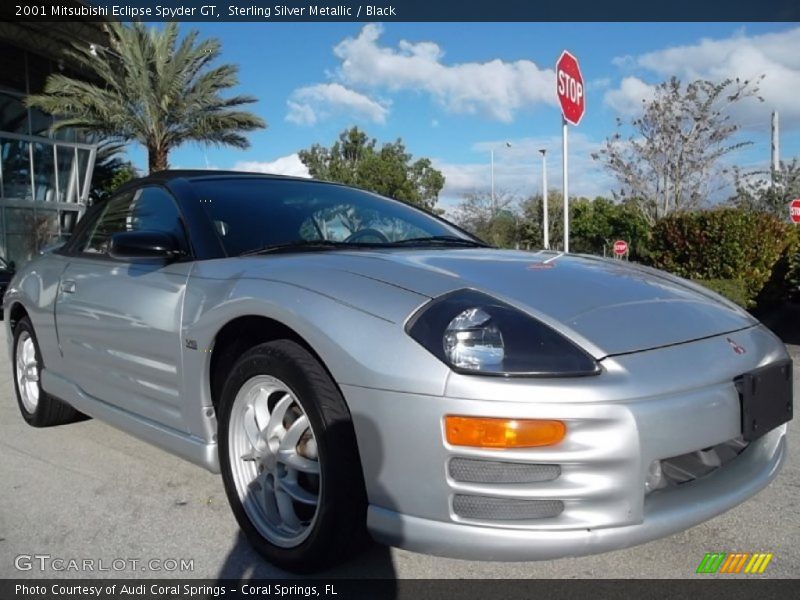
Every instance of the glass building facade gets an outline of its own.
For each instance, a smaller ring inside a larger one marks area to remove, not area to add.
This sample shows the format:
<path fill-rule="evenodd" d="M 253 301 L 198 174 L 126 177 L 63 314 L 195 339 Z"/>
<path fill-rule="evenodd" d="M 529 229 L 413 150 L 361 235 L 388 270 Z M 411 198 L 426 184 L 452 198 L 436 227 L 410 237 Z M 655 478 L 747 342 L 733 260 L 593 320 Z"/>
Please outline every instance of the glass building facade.
<path fill-rule="evenodd" d="M 48 44 L 38 44 L 36 32 L 4 22 L 0 27 L 0 256 L 21 265 L 42 248 L 69 235 L 75 222 L 87 205 L 96 151 L 95 141 L 75 130 L 62 130 L 54 134 L 50 130 L 54 118 L 38 110 L 26 107 L 23 101 L 28 94 L 41 91 L 48 75 L 54 72 L 64 72 L 63 50 L 66 44 L 49 35 Z M 92 43 L 101 38 L 101 26 L 92 24 L 85 27 Z M 57 24 L 42 24 L 54 28 Z"/>

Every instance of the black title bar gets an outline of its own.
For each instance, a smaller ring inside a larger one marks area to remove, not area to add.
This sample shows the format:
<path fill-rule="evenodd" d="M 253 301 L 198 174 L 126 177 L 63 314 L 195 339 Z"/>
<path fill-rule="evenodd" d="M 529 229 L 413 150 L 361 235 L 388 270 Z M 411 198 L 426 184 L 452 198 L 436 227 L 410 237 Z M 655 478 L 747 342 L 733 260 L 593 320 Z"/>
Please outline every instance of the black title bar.
<path fill-rule="evenodd" d="M 66 20 L 99 21 L 108 20 L 165 22 L 169 21 L 312 22 L 415 22 L 614 21 L 632 22 L 655 21 L 734 22 L 739 21 L 760 22 L 792 22 L 800 20 L 800 2 L 796 0 L 728 0 L 722 3 L 693 0 L 669 0 L 665 2 L 652 2 L 644 0 L 504 0 L 404 0 L 367 2 L 348 0 L 325 2 L 286 0 L 281 1 L 255 0 L 55 0 L 3 0 L 0 10 L 0 21 L 59 21 Z"/>

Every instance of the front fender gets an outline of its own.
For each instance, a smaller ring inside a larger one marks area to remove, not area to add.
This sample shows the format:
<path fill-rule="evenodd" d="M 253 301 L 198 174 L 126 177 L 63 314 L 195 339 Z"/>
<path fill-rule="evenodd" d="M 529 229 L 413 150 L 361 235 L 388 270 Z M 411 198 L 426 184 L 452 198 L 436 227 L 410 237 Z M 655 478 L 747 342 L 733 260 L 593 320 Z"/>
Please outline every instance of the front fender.
<path fill-rule="evenodd" d="M 185 301 L 182 333 L 184 384 L 184 397 L 198 403 L 198 411 L 188 410 L 187 414 L 197 415 L 198 422 L 192 424 L 191 431 L 209 433 L 208 424 L 202 422 L 203 409 L 212 406 L 210 383 L 211 357 L 215 338 L 223 327 L 235 319 L 247 316 L 259 316 L 273 319 L 291 329 L 315 351 L 339 385 L 351 385 L 430 395 L 442 395 L 449 370 L 406 334 L 404 330 L 404 320 L 396 320 L 380 314 L 381 301 L 375 300 L 376 311 L 372 312 L 329 294 L 311 290 L 296 284 L 270 280 L 239 278 L 223 280 L 190 279 Z M 412 314 L 427 298 L 392 287 L 392 302 L 397 310 L 399 304 L 405 305 L 398 314 Z M 374 298 L 385 292 L 386 284 L 361 278 Z M 407 369 L 397 370 L 397 364 L 409 365 Z"/>

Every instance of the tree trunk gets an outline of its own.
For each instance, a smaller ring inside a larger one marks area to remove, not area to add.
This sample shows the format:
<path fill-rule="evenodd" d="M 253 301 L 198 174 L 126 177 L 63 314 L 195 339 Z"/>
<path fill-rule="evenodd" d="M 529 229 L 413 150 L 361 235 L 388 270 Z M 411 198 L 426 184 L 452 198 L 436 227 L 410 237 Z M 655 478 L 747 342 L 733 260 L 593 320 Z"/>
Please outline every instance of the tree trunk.
<path fill-rule="evenodd" d="M 161 147 L 148 146 L 148 165 L 149 173 L 153 173 L 158 171 L 162 171 L 168 169 L 168 149 Z"/>

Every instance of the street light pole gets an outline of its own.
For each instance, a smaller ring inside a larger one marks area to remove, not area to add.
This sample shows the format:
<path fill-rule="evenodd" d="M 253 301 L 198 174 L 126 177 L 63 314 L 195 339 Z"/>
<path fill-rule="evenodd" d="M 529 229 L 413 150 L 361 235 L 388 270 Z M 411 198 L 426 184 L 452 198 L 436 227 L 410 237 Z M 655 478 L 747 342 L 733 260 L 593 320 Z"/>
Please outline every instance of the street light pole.
<path fill-rule="evenodd" d="M 491 163 L 491 203 L 492 209 L 494 209 L 495 203 L 495 195 L 494 172 L 494 149 L 490 149 Z"/>
<path fill-rule="evenodd" d="M 540 149 L 539 151 L 542 156 L 542 187 L 543 209 L 543 243 L 544 249 L 549 249 L 549 223 L 548 200 L 547 177 L 546 149 Z"/>
<path fill-rule="evenodd" d="M 494 162 L 494 148 L 490 149 L 491 171 L 491 200 L 492 210 L 494 211 L 496 207 L 495 200 L 495 185 Z M 505 148 L 511 148 L 512 146 L 511 142 L 505 141 Z"/>

